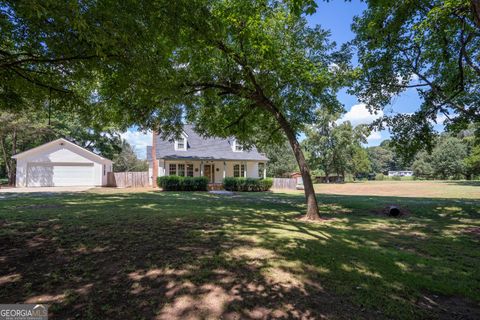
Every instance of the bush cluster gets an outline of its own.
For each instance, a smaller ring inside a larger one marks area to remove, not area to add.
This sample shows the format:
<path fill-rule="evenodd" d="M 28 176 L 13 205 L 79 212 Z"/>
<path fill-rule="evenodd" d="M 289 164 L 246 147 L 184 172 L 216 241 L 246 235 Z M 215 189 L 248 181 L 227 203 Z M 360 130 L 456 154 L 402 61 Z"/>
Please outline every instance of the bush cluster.
<path fill-rule="evenodd" d="M 176 176 L 166 176 L 158 177 L 157 182 L 158 186 L 162 188 L 163 190 L 168 191 L 207 191 L 208 187 L 208 177 L 188 177 Z"/>
<path fill-rule="evenodd" d="M 418 178 L 419 177 L 411 176 L 387 176 L 383 174 L 380 173 L 375 175 L 375 180 L 384 181 L 382 180 L 395 181 L 406 181 L 417 180 Z"/>
<path fill-rule="evenodd" d="M 241 178 L 228 177 L 223 179 L 223 183 L 224 189 L 230 191 L 242 191 L 250 192 L 267 191 L 271 188 L 273 184 L 273 180 L 268 178 L 267 179 Z"/>

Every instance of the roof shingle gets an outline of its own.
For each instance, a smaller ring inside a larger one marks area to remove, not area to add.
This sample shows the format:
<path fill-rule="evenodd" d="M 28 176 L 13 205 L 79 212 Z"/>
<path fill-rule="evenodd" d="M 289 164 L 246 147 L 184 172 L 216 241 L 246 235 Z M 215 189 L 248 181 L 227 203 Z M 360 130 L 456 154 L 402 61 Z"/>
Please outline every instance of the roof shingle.
<path fill-rule="evenodd" d="M 209 138 L 205 138 L 196 133 L 192 125 L 184 125 L 184 132 L 188 135 L 186 151 L 176 150 L 174 141 L 163 140 L 160 136 L 155 136 L 156 148 L 156 153 L 157 159 L 195 159 L 218 160 L 247 160 L 268 161 L 267 157 L 259 152 L 254 146 L 252 149 L 239 152 L 233 152 L 232 147 L 233 139 Z M 147 160 L 151 161 L 151 146 L 147 146 Z"/>

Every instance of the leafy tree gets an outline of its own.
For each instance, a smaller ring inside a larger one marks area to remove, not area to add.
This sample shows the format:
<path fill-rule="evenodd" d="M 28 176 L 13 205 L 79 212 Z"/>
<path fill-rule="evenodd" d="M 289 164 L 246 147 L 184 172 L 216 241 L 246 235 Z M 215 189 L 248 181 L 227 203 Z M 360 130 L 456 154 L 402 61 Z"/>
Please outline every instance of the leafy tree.
<path fill-rule="evenodd" d="M 0 127 L 0 146 L 2 157 L 3 170 L 6 174 L 9 185 L 15 185 L 16 175 L 16 162 L 11 157 L 20 150 L 25 150 L 22 148 L 34 146 L 41 136 L 48 132 L 48 128 L 45 123 L 40 122 L 36 114 L 29 114 L 25 112 L 15 113 L 0 112 L 0 123 L 3 123 Z"/>
<path fill-rule="evenodd" d="M 442 179 L 454 178 L 455 179 L 461 178 L 465 173 L 465 165 L 464 160 L 467 155 L 467 149 L 460 139 L 452 137 L 444 137 L 436 146 L 432 153 L 432 162 L 434 165 L 434 174 L 438 177 Z"/>
<path fill-rule="evenodd" d="M 376 146 L 372 147 L 368 147 L 367 150 L 368 155 L 371 165 L 373 173 L 378 173 L 387 174 L 388 171 L 391 170 L 394 160 L 394 152 L 388 148 L 381 146 Z"/>
<path fill-rule="evenodd" d="M 0 75 L 0 108 L 12 110 L 26 106 L 26 100 L 35 101 L 39 107 L 48 98 L 58 99 L 62 107 L 71 109 L 90 104 L 91 93 L 96 75 L 95 70 L 105 63 L 111 63 L 125 56 L 130 40 L 144 32 L 139 23 L 131 23 L 136 19 L 131 12 L 141 15 L 144 9 L 149 11 L 147 2 L 127 1 L 120 2 L 107 0 L 95 1 L 75 1 L 33 0 L 29 1 L 1 0 L 0 5 Z"/>
<path fill-rule="evenodd" d="M 175 129 L 178 134 L 183 119 L 195 124 L 202 135 L 235 136 L 247 146 L 269 140 L 279 144 L 286 135 L 299 165 L 305 185 L 308 218 L 318 218 L 318 209 L 309 171 L 297 138 L 305 123 L 312 122 L 314 115 L 311 109 L 318 104 L 330 109 L 338 107 L 334 92 L 343 84 L 349 53 L 346 48 L 340 52 L 334 52 L 335 44 L 328 42 L 328 33 L 318 27 L 309 28 L 304 15 L 313 13 L 316 6 L 313 0 L 257 1 L 223 1 L 191 0 L 143 2 L 129 1 L 62 2 L 33 0 L 28 3 L 17 1 L 2 1 L 0 8 L 0 24 L 2 28 L 0 55 L 0 79 L 3 108 L 12 107 L 26 97 L 44 102 L 46 95 L 57 95 L 54 99 L 64 99 L 62 106 L 73 108 L 82 107 L 81 115 L 102 124 L 114 121 L 123 127 L 135 124 L 164 133 Z"/>
<path fill-rule="evenodd" d="M 415 156 L 415 159 L 412 165 L 412 169 L 414 173 L 414 176 L 422 178 L 430 178 L 434 177 L 434 169 L 432 163 L 432 157 L 426 151 L 422 151 Z"/>
<path fill-rule="evenodd" d="M 360 155 L 357 155 L 360 151 L 362 143 L 367 143 L 366 138 L 369 132 L 366 126 L 361 125 L 354 128 L 350 122 L 351 121 L 346 121 L 336 127 L 333 133 L 334 144 L 333 147 L 333 167 L 338 176 L 339 175 L 345 177 L 347 173 L 352 173 L 354 174 L 359 173 L 357 170 L 361 171 L 366 168 L 364 154 Z M 360 161 L 360 163 L 355 163 L 355 161 Z"/>
<path fill-rule="evenodd" d="M 226 1 L 211 2 L 203 1 L 175 2 L 176 11 L 172 14 L 165 8 L 153 8 L 144 24 L 150 38 L 145 41 L 134 40 L 130 46 L 132 54 L 120 67 L 104 69 L 98 98 L 114 106 L 114 118 L 122 123 L 137 124 L 144 128 L 154 128 L 162 133 L 179 132 L 183 118 L 196 125 L 200 135 L 224 137 L 234 136 L 247 146 L 264 142 L 282 143 L 284 134 L 290 143 L 304 180 L 308 219 L 318 219 L 318 208 L 308 166 L 297 137 L 306 123 L 311 123 L 315 120 L 314 106 L 320 105 L 325 108 L 335 109 L 340 107 L 335 96 L 335 91 L 343 85 L 349 56 L 347 49 L 337 52 L 333 43 L 328 41 L 328 33 L 318 27 L 310 28 L 303 14 L 308 11 L 301 1 L 295 1 L 297 10 L 292 10 L 292 1 Z"/>
<path fill-rule="evenodd" d="M 339 118 L 339 114 L 333 114 L 324 109 L 317 110 L 318 116 L 316 123 L 310 126 L 308 126 L 305 132 L 307 138 L 303 141 L 303 145 L 307 152 L 307 158 L 311 167 L 316 171 L 322 170 L 324 175 L 327 177 L 333 172 L 334 151 L 336 140 L 333 134 L 336 126 L 336 122 Z"/>
<path fill-rule="evenodd" d="M 366 149 L 358 145 L 353 147 L 352 154 L 352 158 L 351 162 L 350 173 L 354 175 L 354 177 L 358 177 L 362 176 L 364 177 L 371 172 L 371 163 L 369 158 Z"/>
<path fill-rule="evenodd" d="M 113 166 L 113 170 L 116 172 L 145 171 L 148 171 L 148 164 L 146 161 L 138 159 L 134 149 L 126 140 L 122 140 L 121 147 L 121 151 L 115 155 L 112 159 L 114 163 Z"/>
<path fill-rule="evenodd" d="M 456 0 L 394 1 L 384 0 L 378 1 L 368 0 L 368 9 L 355 19 L 353 26 L 356 36 L 354 43 L 357 47 L 360 65 L 358 81 L 352 91 L 373 110 L 378 110 L 389 104 L 393 97 L 408 88 L 416 88 L 423 102 L 420 108 L 412 114 L 400 114 L 380 119 L 377 124 L 380 128 L 386 124 L 391 127 L 394 146 L 403 152 L 412 156 L 416 150 L 433 147 L 434 136 L 432 123 L 436 122 L 437 114 L 443 114 L 447 118 L 446 122 L 447 128 L 454 130 L 464 128 L 471 122 L 480 122 L 480 38 L 480 2 L 476 0 Z"/>
<path fill-rule="evenodd" d="M 366 137 L 370 131 L 366 127 L 362 125 L 355 128 L 348 121 L 338 125 L 336 122 L 339 118 L 339 114 L 332 114 L 319 110 L 318 122 L 310 126 L 306 132 L 306 138 L 303 144 L 307 151 L 309 161 L 312 167 L 316 170 L 322 170 L 326 176 L 333 172 L 345 177 L 346 173 L 350 173 L 354 175 L 369 173 L 370 169 L 370 162 L 368 158 L 368 154 L 362 146 L 366 141 Z"/>
<path fill-rule="evenodd" d="M 287 177 L 291 173 L 298 171 L 298 165 L 295 158 L 291 148 L 286 140 L 285 140 L 283 144 L 267 144 L 264 146 L 260 146 L 261 152 L 265 153 L 269 160 L 267 164 L 267 177 Z"/>
<path fill-rule="evenodd" d="M 467 173 L 469 177 L 472 177 L 480 175 L 480 145 L 476 145 L 471 149 L 471 153 L 464 159 L 466 170 Z"/>

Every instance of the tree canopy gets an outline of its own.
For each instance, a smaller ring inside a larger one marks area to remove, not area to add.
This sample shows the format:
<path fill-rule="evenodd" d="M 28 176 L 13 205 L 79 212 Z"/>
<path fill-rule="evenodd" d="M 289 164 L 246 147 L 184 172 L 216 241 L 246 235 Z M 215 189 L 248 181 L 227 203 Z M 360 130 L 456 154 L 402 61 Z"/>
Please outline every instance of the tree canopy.
<path fill-rule="evenodd" d="M 386 125 L 390 127 L 394 144 L 402 151 L 411 155 L 417 150 L 426 147 L 431 149 L 434 135 L 432 124 L 436 122 L 439 114 L 445 117 L 447 129 L 458 130 L 466 128 L 470 122 L 480 122 L 480 32 L 480 2 L 476 0 L 448 0 L 396 1 L 382 0 L 380 1 L 367 1 L 368 9 L 355 19 L 353 26 L 356 36 L 354 43 L 358 49 L 360 67 L 356 84 L 351 91 L 373 111 L 381 109 L 388 105 L 393 97 L 409 88 L 415 88 L 423 101 L 421 106 L 412 114 L 395 114 L 379 120 L 377 124 L 381 129 Z"/>

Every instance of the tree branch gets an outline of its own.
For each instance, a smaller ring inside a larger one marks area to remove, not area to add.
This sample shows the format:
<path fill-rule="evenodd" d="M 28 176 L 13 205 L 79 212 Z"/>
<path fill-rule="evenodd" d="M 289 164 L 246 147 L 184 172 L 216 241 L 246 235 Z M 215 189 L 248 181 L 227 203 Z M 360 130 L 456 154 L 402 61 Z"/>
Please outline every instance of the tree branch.
<path fill-rule="evenodd" d="M 84 56 L 80 55 L 78 56 L 67 57 L 55 58 L 45 58 L 37 57 L 33 56 L 28 58 L 16 60 L 12 62 L 0 64 L 0 68 L 9 68 L 16 65 L 27 63 L 38 63 L 53 64 L 67 61 L 82 60 L 87 60 L 101 57 L 98 55 L 88 55 Z M 107 56 L 110 57 L 112 56 Z"/>
<path fill-rule="evenodd" d="M 238 124 L 255 109 L 255 104 L 251 104 L 250 106 L 249 104 L 249 109 L 248 109 L 241 114 L 238 118 L 227 125 L 224 129 L 228 129 Z"/>
<path fill-rule="evenodd" d="M 466 49 L 466 47 L 471 40 L 472 38 L 472 34 L 469 34 L 465 40 L 464 37 L 464 30 L 462 30 L 461 39 L 461 54 L 465 59 L 466 63 L 480 76 L 480 67 L 474 64 L 467 52 Z"/>
<path fill-rule="evenodd" d="M 10 69 L 22 78 L 34 84 L 44 88 L 50 89 L 57 92 L 64 93 L 72 93 L 71 91 L 54 87 L 50 85 L 45 84 L 35 79 L 29 77 L 23 74 L 15 68 L 10 68 Z"/>

